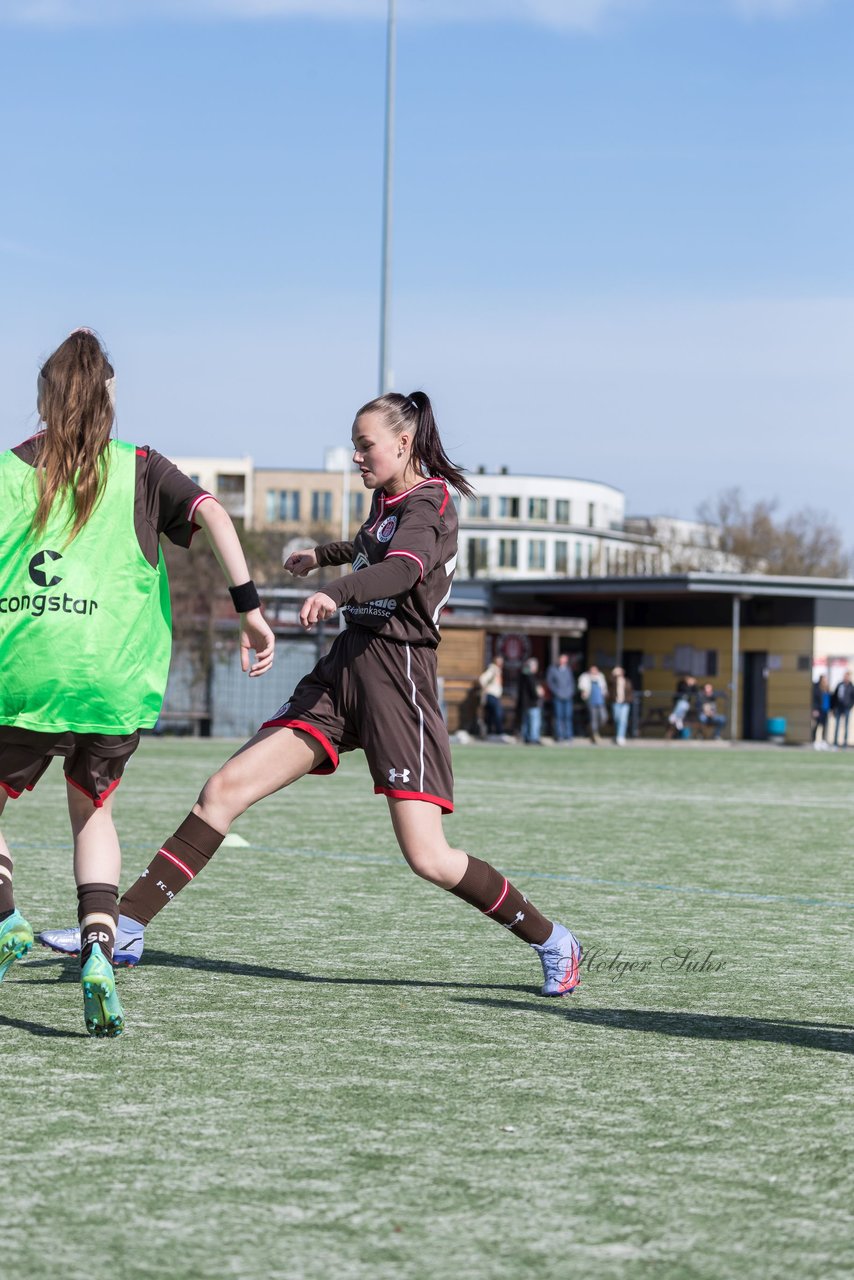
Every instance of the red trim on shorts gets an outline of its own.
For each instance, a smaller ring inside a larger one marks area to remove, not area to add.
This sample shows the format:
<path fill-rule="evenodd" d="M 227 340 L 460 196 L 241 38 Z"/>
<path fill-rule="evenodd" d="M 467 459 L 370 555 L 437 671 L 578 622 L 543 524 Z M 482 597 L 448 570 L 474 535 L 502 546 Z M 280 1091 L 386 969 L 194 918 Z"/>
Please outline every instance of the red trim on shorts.
<path fill-rule="evenodd" d="M 0 785 L 11 799 L 16 799 L 21 796 L 22 792 L 16 791 L 7 783 L 0 781 Z"/>
<path fill-rule="evenodd" d="M 452 801 L 431 794 L 408 791 L 395 790 L 379 786 L 374 786 L 374 793 L 384 795 L 391 798 L 407 800 L 416 800 L 435 804 L 442 808 L 444 813 L 453 812 L 454 808 Z"/>
<path fill-rule="evenodd" d="M 104 792 L 99 795 L 94 795 L 74 780 L 66 775 L 66 781 L 73 787 L 91 799 L 95 808 L 103 808 L 103 802 L 115 789 L 119 785 L 121 778 L 116 779 L 108 786 Z"/>
<path fill-rule="evenodd" d="M 290 718 L 268 720 L 261 725 L 259 730 L 271 727 L 287 727 L 304 732 L 318 741 L 329 757 L 329 765 L 321 764 L 309 772 L 313 775 L 328 774 L 334 773 L 339 764 L 339 756 L 329 739 L 315 726 L 307 722 Z"/>

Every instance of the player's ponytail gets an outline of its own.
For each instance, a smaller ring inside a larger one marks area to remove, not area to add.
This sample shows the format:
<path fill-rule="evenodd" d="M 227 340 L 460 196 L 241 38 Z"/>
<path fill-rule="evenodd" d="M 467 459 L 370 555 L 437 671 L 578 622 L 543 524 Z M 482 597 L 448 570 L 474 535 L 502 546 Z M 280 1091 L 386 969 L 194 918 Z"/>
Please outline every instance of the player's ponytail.
<path fill-rule="evenodd" d="M 406 429 L 412 435 L 411 458 L 415 469 L 427 476 L 441 478 L 464 497 L 471 497 L 474 491 L 466 478 L 463 470 L 450 461 L 443 448 L 429 397 L 423 391 L 416 391 L 407 396 L 391 391 L 360 408 L 357 418 L 367 412 L 378 412 L 384 415 L 390 429 L 398 436 Z"/>
<path fill-rule="evenodd" d="M 100 497 L 107 475 L 107 449 L 114 419 L 113 394 L 114 372 L 101 342 L 91 330 L 79 329 L 70 334 L 44 364 L 38 378 L 38 412 L 45 429 L 38 441 L 35 461 L 39 500 L 31 523 L 35 533 L 42 533 L 55 503 L 67 506 L 70 542 L 87 522 Z"/>

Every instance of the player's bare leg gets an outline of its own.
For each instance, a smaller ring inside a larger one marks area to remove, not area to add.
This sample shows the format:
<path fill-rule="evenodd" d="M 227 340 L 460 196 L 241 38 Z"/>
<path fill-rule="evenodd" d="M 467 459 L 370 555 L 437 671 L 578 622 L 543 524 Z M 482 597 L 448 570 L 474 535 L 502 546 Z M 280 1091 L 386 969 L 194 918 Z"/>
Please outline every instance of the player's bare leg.
<path fill-rule="evenodd" d="M 66 779 L 66 794 L 74 848 L 74 873 L 77 886 L 80 939 L 81 983 L 83 993 L 85 1025 L 90 1035 L 112 1038 L 120 1034 L 124 1027 L 124 1013 L 116 991 L 113 962 L 118 912 L 117 900 L 121 863 L 120 847 L 112 815 L 113 795 L 107 795 L 99 806 Z"/>
<path fill-rule="evenodd" d="M 318 742 L 307 734 L 284 727 L 269 727 L 260 731 L 207 780 L 193 809 L 173 835 L 168 838 L 147 868 L 120 900 L 120 931 L 136 929 L 138 937 L 137 959 L 141 956 L 143 928 L 202 870 L 219 847 L 233 821 L 258 801 L 284 788 L 327 760 L 326 752 Z"/>
<path fill-rule="evenodd" d="M 544 917 L 511 882 L 488 863 L 451 847 L 445 839 L 441 811 L 437 805 L 418 800 L 407 800 L 388 797 L 388 803 L 395 834 L 406 861 L 416 874 L 452 892 L 533 946 L 540 957 L 544 972 L 543 995 L 563 995 L 571 993 L 580 980 L 581 947 L 574 935 L 563 926 Z"/>

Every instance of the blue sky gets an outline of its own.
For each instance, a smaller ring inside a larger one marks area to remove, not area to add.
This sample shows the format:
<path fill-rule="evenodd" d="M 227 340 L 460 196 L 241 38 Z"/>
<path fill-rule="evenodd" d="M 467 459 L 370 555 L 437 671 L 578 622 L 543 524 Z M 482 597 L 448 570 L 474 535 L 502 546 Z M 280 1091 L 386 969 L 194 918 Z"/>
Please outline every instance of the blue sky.
<path fill-rule="evenodd" d="M 854 544 L 850 453 L 854 415 L 854 92 L 851 87 L 854 17 L 848 0 L 399 0 L 399 21 L 392 362 L 397 388 L 431 393 L 449 450 L 465 465 L 598 478 L 625 488 L 630 511 L 692 516 L 699 502 L 734 483 L 753 497 L 778 497 L 784 510 L 807 505 L 831 512 Z M 323 447 L 347 441 L 353 411 L 376 389 L 384 54 L 383 0 L 0 0 L 0 86 L 4 195 L 0 213 L 0 370 L 7 444 L 29 431 L 39 359 L 80 322 L 101 331 L 117 364 L 120 434 L 171 453 L 252 454 L 260 464 L 322 465 Z"/>

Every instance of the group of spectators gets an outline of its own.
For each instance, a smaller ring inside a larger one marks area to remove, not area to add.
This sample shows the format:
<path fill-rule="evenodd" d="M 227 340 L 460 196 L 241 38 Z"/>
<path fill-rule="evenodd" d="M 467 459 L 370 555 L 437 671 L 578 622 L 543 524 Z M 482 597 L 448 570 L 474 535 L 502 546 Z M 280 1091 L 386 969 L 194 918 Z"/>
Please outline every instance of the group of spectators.
<path fill-rule="evenodd" d="M 831 693 L 827 676 L 822 675 L 813 683 L 812 710 L 812 737 L 814 748 L 821 750 L 834 749 L 839 746 L 847 747 L 849 720 L 854 703 L 854 685 L 851 678 L 852 674 L 850 670 L 846 670 L 842 679 Z M 835 719 L 833 743 L 829 742 L 829 724 L 831 714 Z"/>
<path fill-rule="evenodd" d="M 578 694 L 585 713 L 590 740 L 598 745 L 610 712 L 614 721 L 616 745 L 623 746 L 626 742 L 633 696 L 633 686 L 621 666 L 614 667 L 608 680 L 594 663 L 576 679 L 567 653 L 562 653 L 547 669 L 544 682 L 541 678 L 538 660 L 532 656 L 524 662 L 519 673 L 516 707 L 516 731 L 525 744 L 536 745 L 542 742 L 543 710 L 546 704 L 551 710 L 553 741 L 570 743 L 574 737 L 575 701 Z M 496 656 L 479 678 L 486 731 L 489 736 L 504 736 L 503 681 L 503 657 Z"/>

